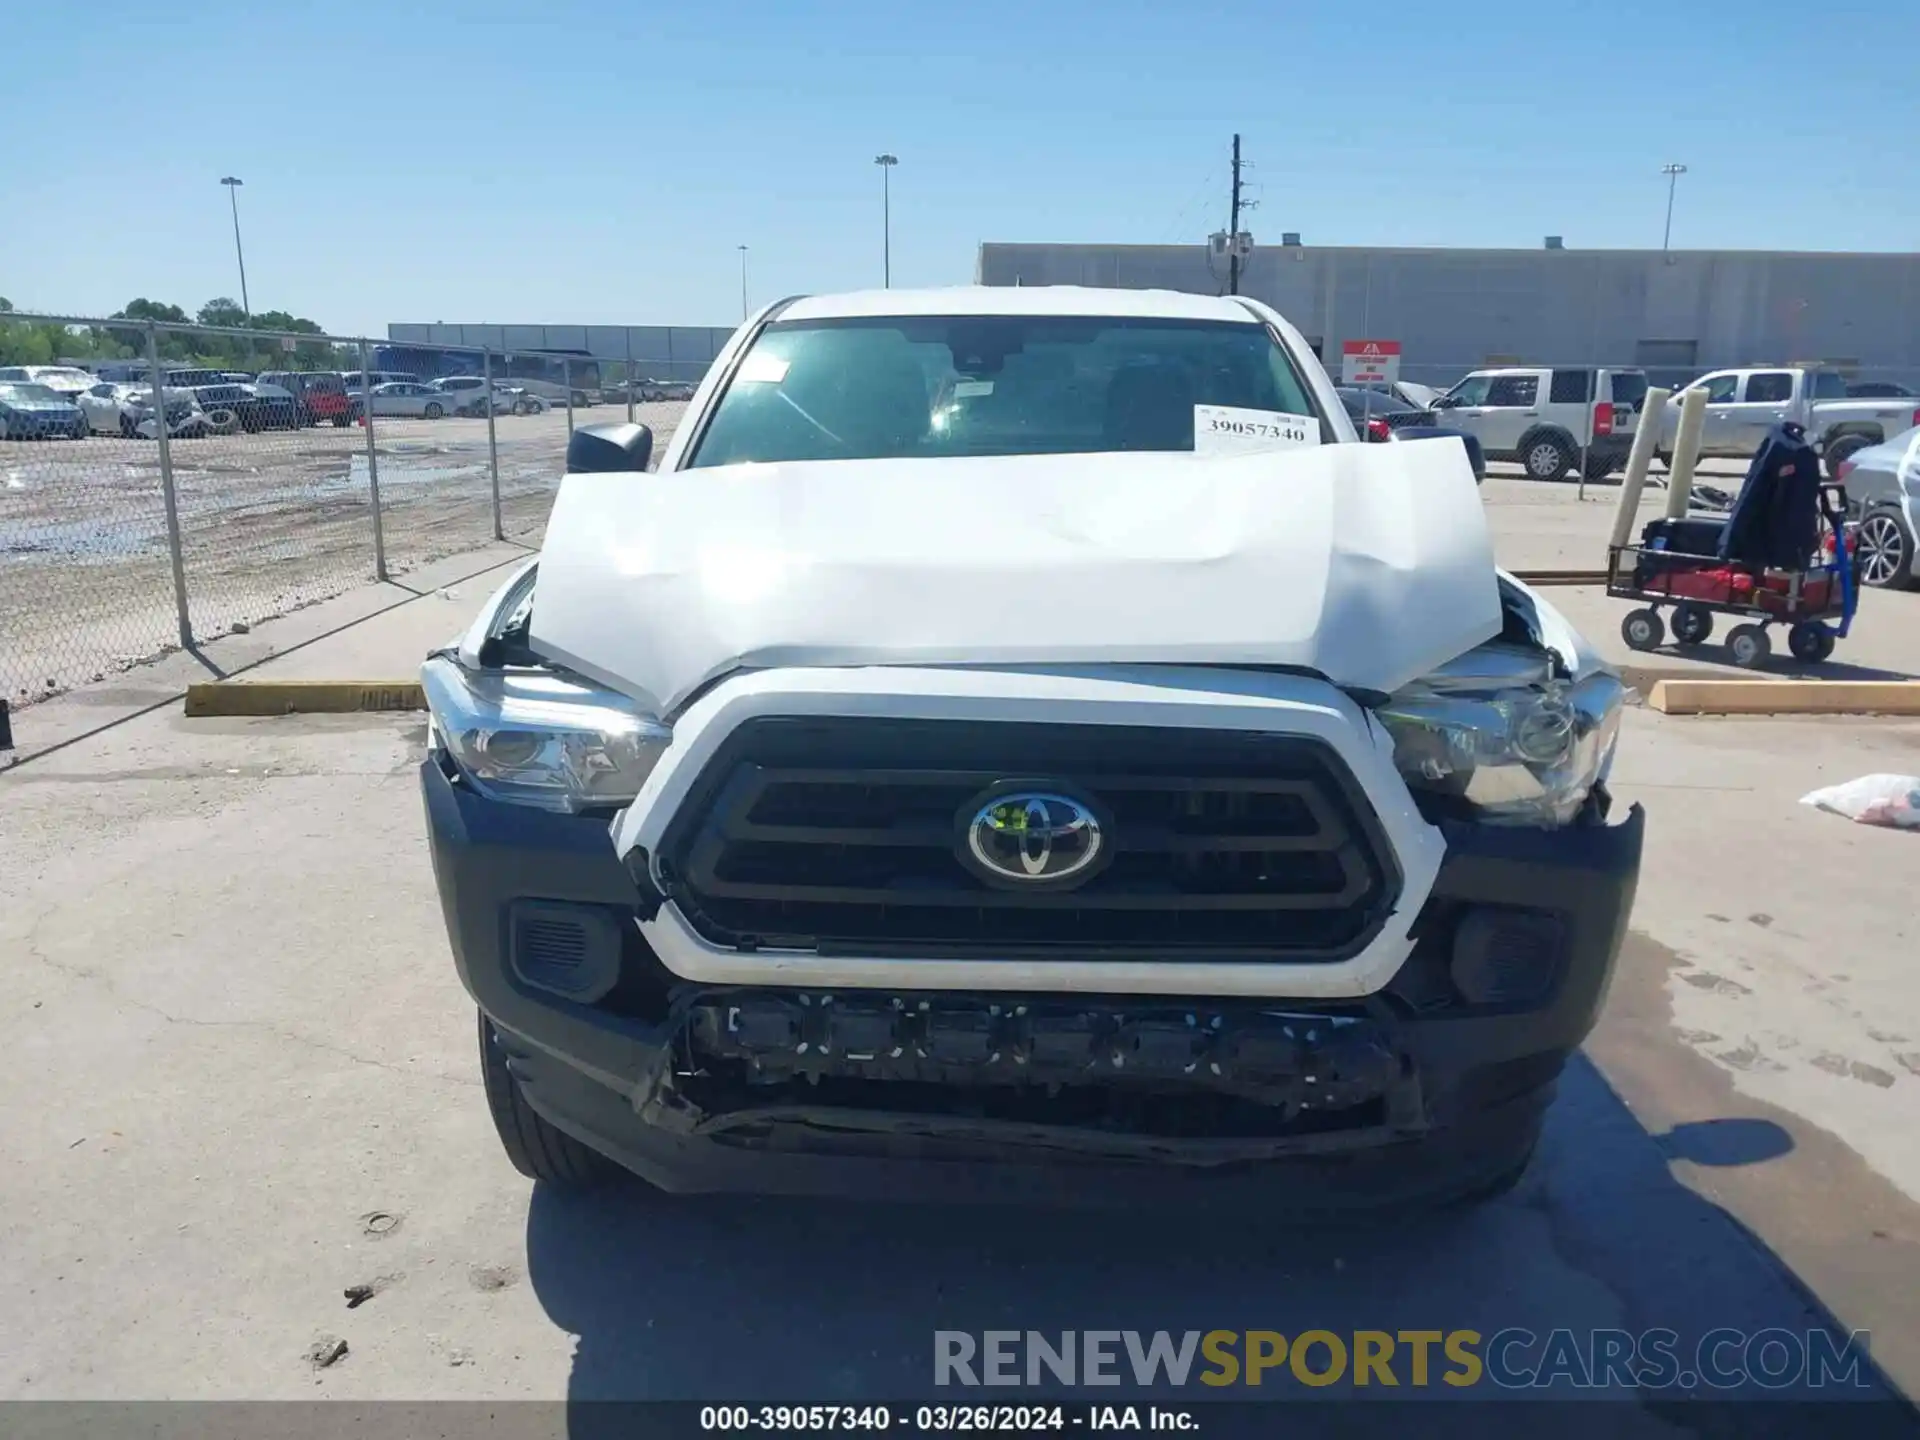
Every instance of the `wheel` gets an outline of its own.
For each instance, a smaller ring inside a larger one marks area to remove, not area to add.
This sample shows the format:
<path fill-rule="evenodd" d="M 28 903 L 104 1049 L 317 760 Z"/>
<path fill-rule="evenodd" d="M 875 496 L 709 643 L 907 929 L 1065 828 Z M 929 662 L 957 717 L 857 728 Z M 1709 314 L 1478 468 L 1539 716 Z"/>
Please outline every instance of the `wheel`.
<path fill-rule="evenodd" d="M 438 402 L 429 402 L 424 409 L 424 417 L 431 420 L 442 419 L 445 413 L 443 406 Z"/>
<path fill-rule="evenodd" d="M 1741 624 L 1728 632 L 1725 642 L 1729 657 L 1734 664 L 1746 668 L 1756 668 L 1765 664 L 1771 654 L 1771 642 L 1763 626 L 1752 624 Z"/>
<path fill-rule="evenodd" d="M 1659 647 L 1665 641 L 1666 627 L 1658 612 L 1650 608 L 1632 610 L 1623 620 L 1621 627 L 1622 638 L 1633 650 L 1650 651 Z"/>
<path fill-rule="evenodd" d="M 517 416 L 526 416 L 529 412 L 529 405 L 523 400 L 516 400 L 512 406 L 511 413 Z"/>
<path fill-rule="evenodd" d="M 1817 664 L 1826 660 L 1832 653 L 1836 643 L 1833 633 L 1818 621 L 1796 622 L 1789 630 L 1788 638 L 1789 650 L 1795 659 L 1807 664 Z"/>
<path fill-rule="evenodd" d="M 136 438 L 135 428 L 132 419 L 123 413 L 119 420 L 119 428 L 122 438 L 129 439 Z"/>
<path fill-rule="evenodd" d="M 571 404 L 576 408 L 587 408 L 589 403 L 588 398 L 584 392 L 575 392 L 570 396 Z"/>
<path fill-rule="evenodd" d="M 1869 512 L 1861 521 L 1857 536 L 1855 559 L 1861 583 L 1875 588 L 1904 589 L 1913 585 L 1915 538 L 1898 510 L 1882 508 Z"/>
<path fill-rule="evenodd" d="M 1597 481 L 1603 479 L 1617 468 L 1619 462 L 1618 457 L 1611 454 L 1596 454 L 1589 452 L 1582 461 L 1582 471 L 1584 478 L 1590 481 Z"/>
<path fill-rule="evenodd" d="M 1545 481 L 1557 481 L 1565 475 L 1575 461 L 1575 453 L 1569 441 L 1551 433 L 1538 433 L 1524 440 L 1521 447 L 1522 463 L 1530 479 Z"/>
<path fill-rule="evenodd" d="M 1685 603 L 1674 607 L 1672 628 L 1675 640 L 1682 645 L 1699 645 L 1705 643 L 1711 635 L 1713 624 L 1713 613 L 1698 605 Z"/>
<path fill-rule="evenodd" d="M 583 1189 L 602 1183 L 613 1173 L 611 1162 L 545 1121 L 527 1103 L 510 1071 L 500 1039 L 484 1013 L 477 1015 L 483 1087 L 500 1141 L 514 1167 L 526 1177 L 560 1188 Z"/>
<path fill-rule="evenodd" d="M 349 414 L 340 414 L 332 417 L 331 423 L 336 428 L 347 428 L 352 422 L 353 417 Z"/>
<path fill-rule="evenodd" d="M 1839 466 L 1858 451 L 1875 443 L 1868 437 L 1856 434 L 1839 437 L 1825 447 L 1823 461 L 1828 478 L 1836 482 L 1840 480 Z"/>

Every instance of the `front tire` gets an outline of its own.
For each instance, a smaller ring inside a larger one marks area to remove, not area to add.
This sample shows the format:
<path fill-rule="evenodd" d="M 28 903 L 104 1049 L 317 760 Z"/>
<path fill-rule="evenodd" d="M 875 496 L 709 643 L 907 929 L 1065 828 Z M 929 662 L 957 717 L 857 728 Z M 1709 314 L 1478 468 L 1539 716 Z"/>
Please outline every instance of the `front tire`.
<path fill-rule="evenodd" d="M 510 1162 L 523 1176 L 560 1189 L 583 1190 L 604 1183 L 614 1171 L 609 1160 L 548 1123 L 527 1104 L 518 1082 L 511 1073 L 498 1035 L 483 1012 L 477 1018 L 483 1086 L 497 1133 Z"/>
<path fill-rule="evenodd" d="M 1675 607 L 1672 628 L 1675 641 L 1684 646 L 1697 646 L 1705 643 L 1711 635 L 1713 627 L 1713 613 L 1696 604 L 1684 603 Z"/>
<path fill-rule="evenodd" d="M 1889 506 L 1868 512 L 1860 523 L 1854 557 L 1861 583 L 1875 588 L 1906 589 L 1912 587 L 1916 539 L 1899 511 Z"/>
<path fill-rule="evenodd" d="M 443 418 L 445 412 L 443 407 L 437 402 L 429 402 L 424 409 L 424 417 L 430 420 L 437 420 Z"/>
<path fill-rule="evenodd" d="M 1520 447 L 1522 463 L 1529 478 L 1540 481 L 1557 481 L 1564 477 L 1574 463 L 1575 453 L 1569 442 L 1553 433 L 1537 433 L 1524 439 Z"/>
<path fill-rule="evenodd" d="M 1729 659 L 1740 668 L 1755 669 L 1764 665 L 1770 657 L 1773 646 L 1763 626 L 1751 624 L 1741 624 L 1728 631 L 1725 643 Z"/>
<path fill-rule="evenodd" d="M 1629 647 L 1637 651 L 1651 651 L 1657 649 L 1666 639 L 1666 627 L 1658 612 L 1650 608 L 1640 608 L 1629 612 L 1622 621 L 1621 630 L 1622 638 Z"/>

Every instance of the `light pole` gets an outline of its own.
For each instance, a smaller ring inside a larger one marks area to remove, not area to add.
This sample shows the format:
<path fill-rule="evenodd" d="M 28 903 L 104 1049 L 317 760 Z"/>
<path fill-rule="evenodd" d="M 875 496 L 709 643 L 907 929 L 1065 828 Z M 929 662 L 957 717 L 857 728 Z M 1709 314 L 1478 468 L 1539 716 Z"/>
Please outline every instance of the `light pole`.
<path fill-rule="evenodd" d="M 250 303 L 248 298 L 244 266 L 244 257 L 241 245 L 240 229 L 237 214 L 237 190 L 244 182 L 235 176 L 222 177 L 220 183 L 228 188 L 233 221 L 236 249 L 236 256 L 239 267 L 243 308 L 249 323 L 251 319 Z"/>
<path fill-rule="evenodd" d="M 875 157 L 874 163 L 882 168 L 883 176 L 883 283 L 886 289 L 890 287 L 890 170 L 899 163 L 898 157 L 891 153 L 883 153 Z"/>
<path fill-rule="evenodd" d="M 1669 163 L 1662 167 L 1662 171 L 1669 179 L 1669 195 L 1662 249 L 1664 254 L 1669 248 L 1675 191 L 1678 177 L 1687 172 L 1688 167 L 1684 164 L 1676 163 Z"/>
<path fill-rule="evenodd" d="M 742 316 L 743 321 L 748 317 L 747 255 L 749 247 L 745 244 L 741 244 L 737 246 L 740 254 L 741 272 L 741 294 Z"/>

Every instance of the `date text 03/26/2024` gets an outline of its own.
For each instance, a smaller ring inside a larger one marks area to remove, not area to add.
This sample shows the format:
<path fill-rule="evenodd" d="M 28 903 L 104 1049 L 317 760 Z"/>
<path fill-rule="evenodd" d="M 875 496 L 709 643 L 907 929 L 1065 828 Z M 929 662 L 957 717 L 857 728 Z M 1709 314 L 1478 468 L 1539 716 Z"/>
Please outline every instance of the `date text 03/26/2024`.
<path fill-rule="evenodd" d="M 1191 1411 L 1156 1405 L 919 1405 L 909 1412 L 884 1405 L 703 1406 L 699 1418 L 700 1430 L 724 1433 L 887 1432 L 934 1434 L 965 1433 L 1022 1433 L 1059 1434 L 1071 1430 L 1193 1432 L 1201 1427 Z"/>

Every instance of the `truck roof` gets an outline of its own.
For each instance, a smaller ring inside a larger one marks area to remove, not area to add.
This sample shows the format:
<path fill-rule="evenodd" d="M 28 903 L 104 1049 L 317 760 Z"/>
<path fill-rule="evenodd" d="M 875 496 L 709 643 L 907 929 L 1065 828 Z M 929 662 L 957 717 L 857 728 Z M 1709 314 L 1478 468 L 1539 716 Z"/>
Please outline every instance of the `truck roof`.
<path fill-rule="evenodd" d="M 802 297 L 794 302 L 778 316 L 781 321 L 934 315 L 1071 316 L 1195 320 L 1259 325 L 1260 319 L 1235 299 L 1164 290 L 1099 288 L 1068 286 L 965 287 L 888 289 Z"/>

